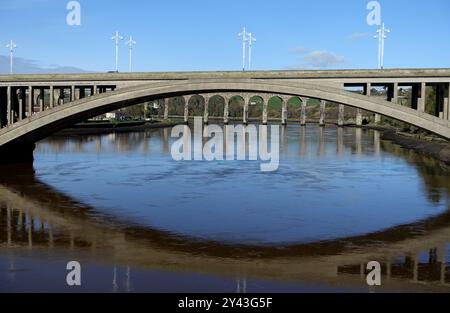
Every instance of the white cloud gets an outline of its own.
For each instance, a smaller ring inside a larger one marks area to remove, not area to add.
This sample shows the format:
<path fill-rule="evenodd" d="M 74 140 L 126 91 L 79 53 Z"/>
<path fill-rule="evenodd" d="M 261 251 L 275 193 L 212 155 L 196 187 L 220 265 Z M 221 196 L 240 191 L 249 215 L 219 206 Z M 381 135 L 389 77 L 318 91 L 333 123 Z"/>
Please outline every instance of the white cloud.
<path fill-rule="evenodd" d="M 347 63 L 344 57 L 331 52 L 325 51 L 312 51 L 303 57 L 303 59 L 306 64 L 306 66 L 314 68 L 324 68 L 341 65 Z"/>

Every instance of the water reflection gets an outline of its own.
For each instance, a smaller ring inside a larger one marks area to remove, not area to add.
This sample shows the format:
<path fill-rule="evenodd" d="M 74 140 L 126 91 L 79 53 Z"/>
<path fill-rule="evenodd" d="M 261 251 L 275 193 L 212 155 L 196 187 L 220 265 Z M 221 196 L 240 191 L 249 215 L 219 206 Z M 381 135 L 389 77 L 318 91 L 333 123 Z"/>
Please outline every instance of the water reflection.
<path fill-rule="evenodd" d="M 444 205 L 447 209 L 411 222 L 355 236 L 336 236 L 330 239 L 268 245 L 249 242 L 235 243 L 185 235 L 135 222 L 116 214 L 106 214 L 103 208 L 83 203 L 51 187 L 39 177 L 39 169 L 20 167 L 2 168 L 0 178 L 0 230 L 0 258 L 6 257 L 9 284 L 17 283 L 17 259 L 23 257 L 20 251 L 27 251 L 29 259 L 38 259 L 44 250 L 67 260 L 73 256 L 102 263 L 108 270 L 108 291 L 147 291 L 137 282 L 144 274 L 155 270 L 176 273 L 177 279 L 182 279 L 180 272 L 214 275 L 230 282 L 236 292 L 255 291 L 255 280 L 273 291 L 272 281 L 285 284 L 319 284 L 345 290 L 349 288 L 366 290 L 364 264 L 375 259 L 383 264 L 384 291 L 410 290 L 450 291 L 450 256 L 449 252 L 450 222 L 448 199 L 450 192 L 450 181 L 445 171 L 438 162 L 402 149 L 388 142 L 380 141 L 379 133 L 353 129 L 320 129 L 312 131 L 304 127 L 293 132 L 288 126 L 282 136 L 283 146 L 289 145 L 289 149 L 282 149 L 285 160 L 298 155 L 311 159 L 333 157 L 376 155 L 379 159 L 392 154 L 406 161 L 417 173 L 429 202 Z M 170 153 L 170 133 L 167 129 L 144 133 L 128 134 L 115 134 L 116 138 L 92 136 L 72 140 L 51 139 L 40 145 L 38 153 L 43 154 L 50 150 L 52 155 L 95 150 L 97 154 L 121 152 L 150 154 L 154 156 L 163 156 Z M 203 287 L 223 286 L 212 278 Z M 99 270 L 90 274 L 100 281 L 104 278 Z M 217 287 L 219 291 L 231 291 L 222 287 Z M 26 275 L 37 275 L 33 270 Z M 385 161 L 387 166 L 398 166 L 392 164 Z M 151 277 L 158 276 L 153 271 Z"/>

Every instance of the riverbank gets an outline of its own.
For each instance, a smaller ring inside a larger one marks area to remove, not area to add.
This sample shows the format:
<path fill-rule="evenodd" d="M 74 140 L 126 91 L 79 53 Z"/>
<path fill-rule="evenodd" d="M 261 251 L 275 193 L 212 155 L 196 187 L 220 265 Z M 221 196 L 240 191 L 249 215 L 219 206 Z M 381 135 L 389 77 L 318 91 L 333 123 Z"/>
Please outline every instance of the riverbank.
<path fill-rule="evenodd" d="M 389 141 L 402 147 L 406 149 L 413 150 L 417 152 L 434 158 L 444 163 L 448 166 L 450 166 L 450 142 L 446 141 L 443 139 L 437 138 L 430 136 L 422 136 L 419 138 L 414 135 L 396 131 L 391 129 L 383 129 L 381 139 Z"/>

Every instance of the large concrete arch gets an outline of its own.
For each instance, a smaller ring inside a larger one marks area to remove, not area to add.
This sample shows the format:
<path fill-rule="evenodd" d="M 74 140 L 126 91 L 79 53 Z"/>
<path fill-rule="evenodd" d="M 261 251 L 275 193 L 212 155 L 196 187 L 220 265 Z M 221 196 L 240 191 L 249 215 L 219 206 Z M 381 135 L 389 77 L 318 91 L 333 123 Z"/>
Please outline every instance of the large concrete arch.
<path fill-rule="evenodd" d="M 173 82 L 163 82 L 155 84 L 135 86 L 97 95 L 68 103 L 37 114 L 0 130 L 0 154 L 10 153 L 14 151 L 21 152 L 30 148 L 36 142 L 60 130 L 89 118 L 111 111 L 139 103 L 177 96 L 231 92 L 265 93 L 289 96 L 297 96 L 320 99 L 358 108 L 402 121 L 434 133 L 450 140 L 450 121 L 446 121 L 421 112 L 386 101 L 352 93 L 336 88 L 319 84 L 284 82 L 273 80 L 254 80 L 242 79 L 226 80 L 204 79 Z"/>

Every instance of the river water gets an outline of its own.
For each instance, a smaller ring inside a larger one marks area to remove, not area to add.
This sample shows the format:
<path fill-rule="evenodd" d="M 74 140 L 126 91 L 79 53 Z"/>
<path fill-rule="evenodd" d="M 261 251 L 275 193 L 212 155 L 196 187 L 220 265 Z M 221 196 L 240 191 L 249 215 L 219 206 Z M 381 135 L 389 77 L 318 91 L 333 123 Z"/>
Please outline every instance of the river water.
<path fill-rule="evenodd" d="M 0 292 L 11 291 L 192 292 L 245 292 L 450 291 L 450 172 L 435 161 L 381 140 L 378 131 L 347 128 L 290 125 L 280 130 L 280 165 L 276 172 L 260 172 L 260 161 L 174 161 L 170 152 L 175 139 L 171 137 L 171 128 L 132 133 L 48 138 L 37 145 L 34 165 L 2 167 L 0 177 Z M 82 265 L 82 287 L 68 287 L 66 281 L 66 264 L 75 260 Z M 375 260 L 382 265 L 382 287 L 367 286 L 365 264 Z"/>

